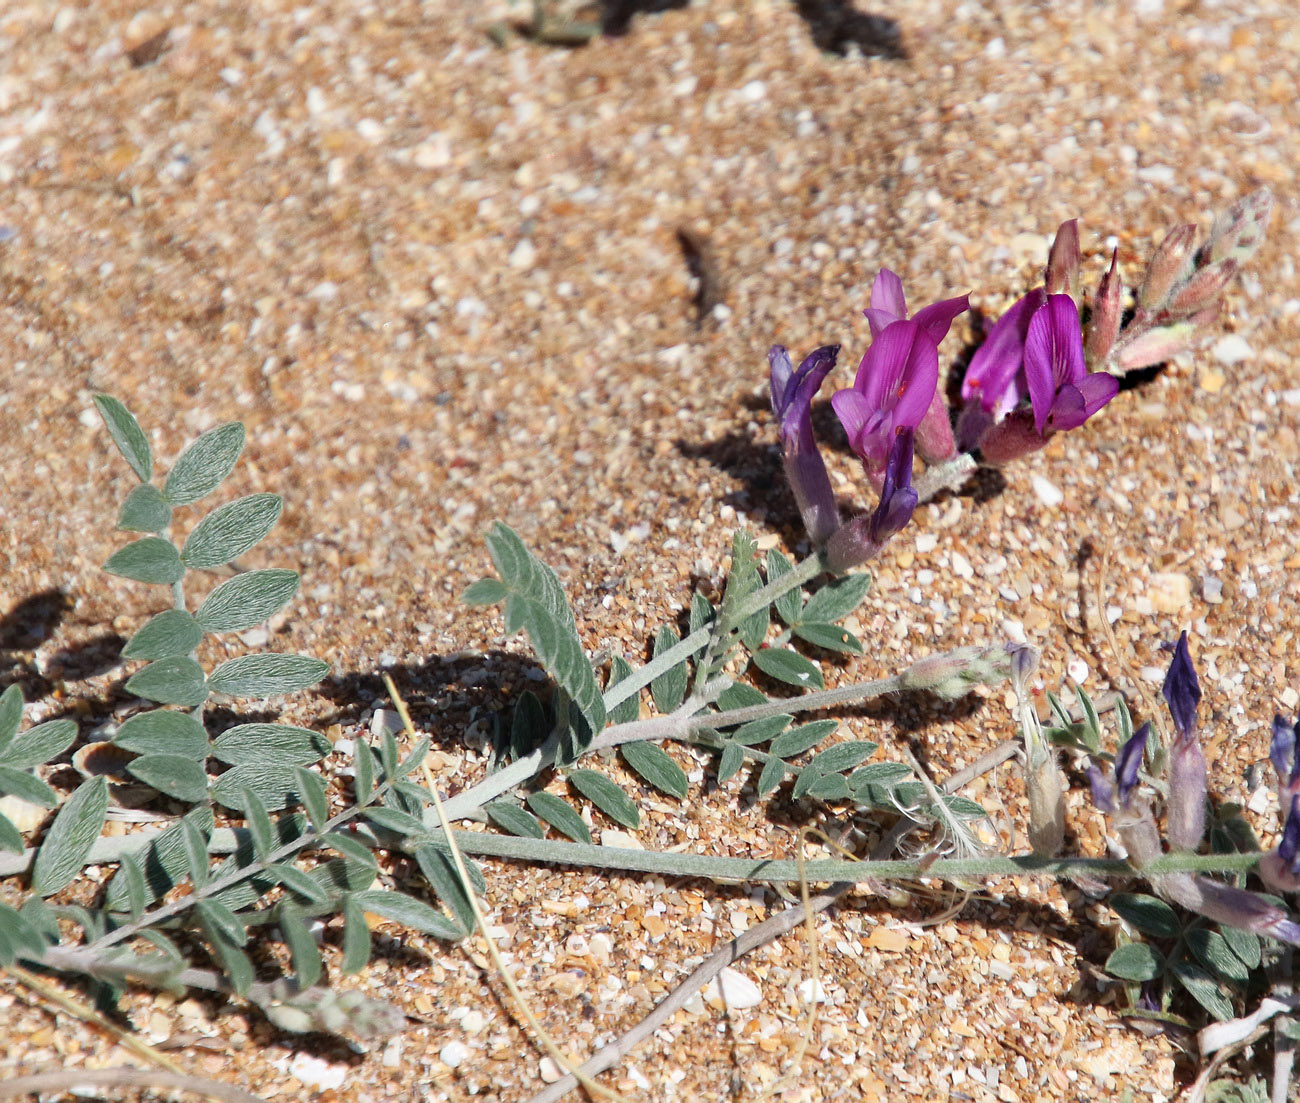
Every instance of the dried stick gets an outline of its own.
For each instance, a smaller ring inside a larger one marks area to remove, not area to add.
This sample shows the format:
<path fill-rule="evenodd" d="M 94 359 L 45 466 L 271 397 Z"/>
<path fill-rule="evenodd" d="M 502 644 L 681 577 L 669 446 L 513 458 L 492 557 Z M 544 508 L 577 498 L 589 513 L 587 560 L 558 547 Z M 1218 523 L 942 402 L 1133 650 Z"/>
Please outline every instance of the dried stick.
<path fill-rule="evenodd" d="M 641 1042 L 661 1026 L 724 968 L 756 949 L 790 932 L 808 917 L 824 911 L 855 887 L 854 882 L 839 882 L 805 901 L 801 900 L 740 935 L 705 960 L 639 1023 L 620 1038 L 600 1049 L 577 1069 L 586 1077 L 594 1076 L 617 1064 Z M 1017 740 L 1007 740 L 976 762 L 951 776 L 940 787 L 945 793 L 951 793 L 1014 756 L 1020 745 Z M 580 1083 L 573 1075 L 566 1075 L 533 1097 L 529 1103 L 556 1103 Z M 917 825 L 909 816 L 899 822 L 906 824 L 899 836 Z M 881 856 L 879 845 L 872 857 Z M 882 843 L 894 836 L 891 832 Z"/>
<path fill-rule="evenodd" d="M 216 1081 L 163 1071 L 128 1068 L 93 1070 L 60 1070 L 0 1081 L 0 1100 L 24 1095 L 67 1090 L 82 1085 L 111 1087 L 174 1088 L 229 1103 L 267 1103 L 263 1099 L 234 1086 Z"/>

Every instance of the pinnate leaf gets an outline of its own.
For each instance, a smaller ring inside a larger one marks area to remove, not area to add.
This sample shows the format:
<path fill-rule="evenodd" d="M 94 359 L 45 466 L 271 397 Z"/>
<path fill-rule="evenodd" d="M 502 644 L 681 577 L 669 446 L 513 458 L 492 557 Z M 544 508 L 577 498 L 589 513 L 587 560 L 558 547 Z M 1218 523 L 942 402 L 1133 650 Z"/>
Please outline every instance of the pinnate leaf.
<path fill-rule="evenodd" d="M 240 697 L 262 698 L 292 692 L 314 686 L 329 673 L 329 665 L 321 660 L 306 656 L 277 653 L 259 653 L 235 658 L 222 663 L 214 670 L 208 680 L 209 691 Z"/>
<path fill-rule="evenodd" d="M 142 483 L 148 483 L 152 475 L 152 453 L 147 437 L 136 419 L 119 400 L 105 394 L 96 394 L 94 398 L 94 403 L 117 448 Z"/>
<path fill-rule="evenodd" d="M 210 568 L 225 564 L 248 551 L 265 537 L 278 520 L 282 509 L 282 501 L 279 495 L 264 493 L 243 497 L 218 508 L 203 518 L 189 535 L 180 553 L 180 559 L 188 568 Z"/>
<path fill-rule="evenodd" d="M 301 767 L 296 767 L 294 771 L 295 782 L 301 800 L 314 829 L 320 831 L 329 818 L 329 811 L 327 793 L 323 779 L 318 775 Z"/>
<path fill-rule="evenodd" d="M 318 982 L 322 974 L 322 960 L 314 939 L 302 916 L 302 911 L 287 900 L 281 903 L 277 911 L 277 922 L 284 940 L 290 951 L 297 986 L 301 991 L 310 988 Z"/>
<path fill-rule="evenodd" d="M 202 724 L 189 713 L 172 710 L 158 709 L 132 716 L 121 725 L 112 740 L 116 745 L 139 754 L 164 754 L 184 756 L 200 760 L 208 754 L 208 735 Z"/>
<path fill-rule="evenodd" d="M 753 686 L 737 682 L 730 686 L 719 695 L 716 702 L 720 714 L 718 718 L 719 726 L 726 726 L 726 712 L 768 703 L 768 698 Z"/>
<path fill-rule="evenodd" d="M 1198 966 L 1186 961 L 1178 961 L 1171 966 L 1171 971 L 1178 982 L 1213 1018 L 1224 1023 L 1234 1017 L 1232 1002 L 1225 993 L 1221 984 L 1210 974 Z"/>
<path fill-rule="evenodd" d="M 188 802 L 203 800 L 207 793 L 207 777 L 201 762 L 191 758 L 168 754 L 151 754 L 134 760 L 128 764 L 127 769 L 132 775 L 162 793 L 175 799 Z"/>
<path fill-rule="evenodd" d="M 616 823 L 635 830 L 640 824 L 639 812 L 635 804 L 619 786 L 605 775 L 589 769 L 576 769 L 568 772 L 567 779 L 577 790 Z"/>
<path fill-rule="evenodd" d="M 187 863 L 185 852 L 185 828 L 179 823 L 167 829 L 150 843 L 138 856 L 137 860 L 145 878 L 150 900 L 158 899 L 169 891 L 185 877 Z M 128 901 L 127 886 L 120 873 L 107 885 L 106 906 L 111 911 L 127 910 Z M 185 819 L 197 828 L 205 840 L 210 834 L 214 823 L 211 807 L 201 806 L 188 813 Z"/>
<path fill-rule="evenodd" d="M 169 585 L 178 581 L 184 576 L 185 567 L 175 547 L 169 540 L 156 536 L 149 536 L 135 541 L 120 549 L 104 565 L 104 571 L 139 582 Z"/>
<path fill-rule="evenodd" d="M 245 431 L 242 423 L 232 422 L 217 427 L 203 434 L 179 456 L 164 482 L 163 495 L 172 506 L 190 505 L 217 488 L 233 469 L 244 447 Z"/>
<path fill-rule="evenodd" d="M 474 913 L 465 888 L 449 852 L 437 846 L 425 845 L 416 848 L 415 857 L 435 896 L 445 904 L 456 918 L 463 933 L 474 929 L 475 923 Z"/>
<path fill-rule="evenodd" d="M 757 791 L 760 797 L 765 796 L 776 790 L 782 783 L 786 775 L 786 767 L 780 759 L 770 758 L 765 763 L 758 780 Z"/>
<path fill-rule="evenodd" d="M 1245 984 L 1249 979 L 1250 971 L 1231 949 L 1221 933 L 1203 928 L 1186 931 L 1185 938 L 1197 960 L 1209 971 L 1221 979 Z"/>
<path fill-rule="evenodd" d="M 80 873 L 85 861 L 105 822 L 108 804 L 107 780 L 103 777 L 95 777 L 84 782 L 69 797 L 57 814 L 36 856 L 31 881 L 32 892 L 40 896 L 48 896 L 64 888 Z"/>
<path fill-rule="evenodd" d="M 46 722 L 30 729 L 12 742 L 0 754 L 0 764 L 16 769 L 23 769 L 45 764 L 65 750 L 75 741 L 77 734 L 77 723 L 70 719 L 59 719 Z"/>
<path fill-rule="evenodd" d="M 780 736 L 794 719 L 791 714 L 778 714 L 751 721 L 742 725 L 727 736 L 728 740 L 743 746 L 752 746 Z"/>
<path fill-rule="evenodd" d="M 579 814 L 563 799 L 549 792 L 539 791 L 529 795 L 526 802 L 534 814 L 550 824 L 563 834 L 576 842 L 587 843 L 592 842 L 589 830 Z"/>
<path fill-rule="evenodd" d="M 156 487 L 148 483 L 142 483 L 132 489 L 125 500 L 118 516 L 117 526 L 120 530 L 158 533 L 167 527 L 171 520 L 171 508 Z"/>
<path fill-rule="evenodd" d="M 753 653 L 753 663 L 765 674 L 781 682 L 801 688 L 814 687 L 820 689 L 824 688 L 824 681 L 819 668 L 804 656 L 785 648 L 774 647 L 761 649 Z"/>
<path fill-rule="evenodd" d="M 622 757 L 635 772 L 656 788 L 679 799 L 684 799 L 689 789 L 689 782 L 686 774 L 678 764 L 658 745 L 646 742 L 631 742 L 621 746 Z"/>
<path fill-rule="evenodd" d="M 537 819 L 518 805 L 506 800 L 498 800 L 487 804 L 484 810 L 493 823 L 512 835 L 530 838 L 543 838 L 545 833 Z"/>
<path fill-rule="evenodd" d="M 634 693 L 622 701 L 609 712 L 608 719 L 612 724 L 623 724 L 630 723 L 638 719 L 640 706 L 639 693 Z M 607 691 L 632 675 L 634 669 L 622 656 L 614 656 L 611 661 Z"/>
<path fill-rule="evenodd" d="M 202 669 L 197 662 L 188 657 L 177 657 L 153 662 L 128 679 L 125 686 L 127 691 L 140 697 L 161 703 L 195 707 L 203 703 L 209 694 L 209 687 Z"/>
<path fill-rule="evenodd" d="M 211 633 L 241 631 L 265 622 L 289 603 L 297 592 L 300 580 L 298 572 L 286 569 L 265 569 L 246 572 L 228 580 L 214 589 L 194 616 L 202 631 Z"/>
<path fill-rule="evenodd" d="M 169 609 L 153 617 L 127 642 L 122 651 L 122 657 L 129 660 L 158 660 L 188 655 L 195 650 L 202 638 L 202 631 L 192 615 L 180 609 Z"/>
<path fill-rule="evenodd" d="M 355 895 L 351 894 L 344 897 L 342 903 L 342 912 L 344 923 L 341 970 L 346 975 L 355 974 L 365 967 L 369 960 L 371 949 L 370 931 L 365 921 L 364 912 Z"/>

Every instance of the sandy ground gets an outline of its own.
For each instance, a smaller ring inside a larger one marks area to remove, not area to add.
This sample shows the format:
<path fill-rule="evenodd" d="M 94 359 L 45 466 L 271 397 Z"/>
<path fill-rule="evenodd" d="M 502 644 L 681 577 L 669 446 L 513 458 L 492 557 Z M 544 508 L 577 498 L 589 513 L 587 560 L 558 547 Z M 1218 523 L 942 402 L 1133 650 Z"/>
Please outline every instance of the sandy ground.
<path fill-rule="evenodd" d="M 823 52 L 792 2 L 708 3 L 632 17 L 626 33 L 571 50 L 486 31 L 527 11 L 465 1 L 232 5 L 6 4 L 0 14 L 0 287 L 3 680 L 23 683 L 35 720 L 74 705 L 87 733 L 125 704 L 115 652 L 163 598 L 98 570 L 122 540 L 111 520 L 130 479 L 92 411 L 91 394 L 109 390 L 137 412 L 164 463 L 206 427 L 242 419 L 250 444 L 229 492 L 281 491 L 286 516 L 253 563 L 301 568 L 303 594 L 273 630 L 273 645 L 329 660 L 327 685 L 286 702 L 281 715 L 341 737 L 367 722 L 389 671 L 441 753 L 439 776 L 453 790 L 481 776 L 484 718 L 530 682 L 524 641 L 504 636 L 497 611 L 463 609 L 456 595 L 489 567 L 481 535 L 502 517 L 561 573 L 587 646 L 641 658 L 650 632 L 723 574 L 738 523 L 794 553 L 802 536 L 781 476 L 765 394 L 766 347 L 844 343 L 842 386 L 868 338 L 861 308 L 879 266 L 899 271 L 915 304 L 965 292 L 989 315 L 1032 286 L 1057 223 L 1080 216 L 1091 283 L 1111 242 L 1130 281 L 1167 224 L 1210 217 L 1261 183 L 1277 194 L 1270 234 L 1212 339 L 1120 397 L 1086 429 L 920 513 L 877 565 L 877 585 L 857 621 L 869 656 L 827 666 L 831 684 L 874 676 L 936 649 L 1022 637 L 1041 649 L 1047 686 L 1074 675 L 1091 691 L 1156 689 L 1161 643 L 1187 627 L 1201 668 L 1215 791 L 1245 802 L 1244 768 L 1264 756 L 1273 711 L 1295 712 L 1300 398 L 1295 174 L 1300 27 L 1285 2 L 975 3 L 921 0 L 897 6 L 905 60 Z M 937 924 L 951 900 L 919 897 L 902 911 L 868 898 L 820 918 L 826 1003 L 791 1099 L 1086 1100 L 1130 1088 L 1138 1098 L 1170 1099 L 1191 1075 L 1173 1042 L 1134 1033 L 1097 973 L 1109 947 L 1104 908 L 1051 885 L 1000 883 Z M 132 993 L 122 1005 L 132 1024 L 188 1068 L 274 1099 L 525 1099 L 541 1086 L 538 1057 L 481 967 L 485 959 L 394 930 L 357 985 L 425 1019 L 393 1042 L 364 1049 L 278 1033 L 241 1006 Z M 767 891 L 486 862 L 491 921 L 547 1028 L 583 1054 L 631 1026 L 709 951 L 781 904 Z M 808 960 L 791 937 L 740 963 L 762 1000 L 729 1016 L 705 1000 L 680 1013 L 606 1080 L 632 1100 L 756 1098 L 796 1047 Z M 751 782 L 695 786 L 685 805 L 645 793 L 641 843 L 736 855 L 790 855 L 793 823 L 825 812 L 755 801 Z M 894 759 L 907 739 L 942 776 L 1014 733 L 1000 689 L 953 710 L 914 704 L 845 715 L 841 737 L 873 738 Z M 125 1052 L 2 978 L 3 1073 L 126 1063 Z M 1023 845 L 1022 789 L 1012 766 L 968 788 Z M 872 504 L 855 462 L 842 448 L 830 460 L 844 506 Z M 1076 784 L 1069 798 L 1079 845 L 1099 853 L 1101 824 Z M 704 245 L 704 317 L 681 232 Z M 944 348 L 950 362 L 975 331 L 963 319 Z M 1102 603 L 1121 653 L 1104 638 Z"/>

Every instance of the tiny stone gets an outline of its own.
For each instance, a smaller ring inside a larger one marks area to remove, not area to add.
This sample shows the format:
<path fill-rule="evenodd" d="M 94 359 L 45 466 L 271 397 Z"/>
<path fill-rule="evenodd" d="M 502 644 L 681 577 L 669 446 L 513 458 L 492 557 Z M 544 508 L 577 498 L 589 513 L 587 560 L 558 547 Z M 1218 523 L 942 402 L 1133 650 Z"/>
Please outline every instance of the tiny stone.
<path fill-rule="evenodd" d="M 450 1068 L 457 1068 L 464 1062 L 469 1055 L 469 1049 L 465 1044 L 459 1041 L 453 1041 L 443 1046 L 439 1052 L 439 1057 L 443 1064 Z"/>
<path fill-rule="evenodd" d="M 767 84 L 761 80 L 753 80 L 744 85 L 739 91 L 741 98 L 750 103 L 759 103 L 767 97 Z"/>
<path fill-rule="evenodd" d="M 305 1085 L 325 1089 L 337 1089 L 343 1084 L 349 1068 L 346 1064 L 332 1064 L 304 1052 L 299 1052 L 293 1057 L 288 1069 L 290 1075 Z"/>
<path fill-rule="evenodd" d="M 828 1003 L 828 997 L 825 989 L 820 980 L 815 981 L 810 977 L 799 984 L 799 995 L 802 1003 L 807 1004 L 813 1001 L 815 991 L 815 998 L 818 1003 Z"/>
<path fill-rule="evenodd" d="M 547 1056 L 541 1059 L 539 1063 L 539 1077 L 545 1083 L 555 1083 L 562 1077 L 563 1073 L 556 1062 L 551 1057 Z"/>
<path fill-rule="evenodd" d="M 1284 707 L 1290 710 L 1295 709 L 1300 702 L 1300 694 L 1292 687 L 1288 686 L 1282 692 L 1280 696 L 1281 702 Z"/>
<path fill-rule="evenodd" d="M 1040 475 L 1034 475 L 1031 480 L 1031 484 L 1038 499 L 1046 508 L 1053 508 L 1060 505 L 1064 499 L 1064 495 L 1052 482 Z"/>
<path fill-rule="evenodd" d="M 601 831 L 601 844 L 605 846 L 623 849 L 644 850 L 643 844 L 630 834 L 616 829 L 606 829 Z"/>
<path fill-rule="evenodd" d="M 934 550 L 938 542 L 938 535 L 933 532 L 922 532 L 917 535 L 915 539 L 915 549 L 917 553 L 924 554 Z"/>
<path fill-rule="evenodd" d="M 1189 575 L 1177 572 L 1152 574 L 1148 596 L 1154 611 L 1164 613 L 1174 613 L 1179 611 L 1191 602 L 1192 584 Z"/>
<path fill-rule="evenodd" d="M 975 574 L 972 566 L 967 558 L 959 552 L 953 551 L 951 555 L 952 572 L 959 578 L 971 578 Z"/>
<path fill-rule="evenodd" d="M 1206 575 L 1202 579 L 1202 594 L 1205 601 L 1210 604 L 1220 604 L 1223 600 L 1223 584 L 1221 580 L 1213 576 Z"/>
<path fill-rule="evenodd" d="M 522 238 L 509 255 L 508 262 L 511 268 L 518 270 L 527 270 L 532 268 L 536 261 L 537 250 L 529 238 Z"/>
<path fill-rule="evenodd" d="M 1211 394 L 1216 394 L 1220 392 L 1226 381 L 1226 376 L 1223 372 L 1215 370 L 1208 370 L 1201 375 L 1199 382 L 1200 389 Z"/>
<path fill-rule="evenodd" d="M 762 1000 L 762 992 L 756 983 L 743 973 L 728 967 L 723 969 L 718 976 L 705 987 L 705 999 L 711 1002 L 719 1000 L 729 1008 L 735 1010 L 743 1010 L 757 1006 Z"/>
<path fill-rule="evenodd" d="M 1230 366 L 1249 359 L 1253 356 L 1253 350 L 1247 341 L 1238 334 L 1230 334 L 1219 339 L 1212 348 L 1212 354 L 1219 363 Z"/>

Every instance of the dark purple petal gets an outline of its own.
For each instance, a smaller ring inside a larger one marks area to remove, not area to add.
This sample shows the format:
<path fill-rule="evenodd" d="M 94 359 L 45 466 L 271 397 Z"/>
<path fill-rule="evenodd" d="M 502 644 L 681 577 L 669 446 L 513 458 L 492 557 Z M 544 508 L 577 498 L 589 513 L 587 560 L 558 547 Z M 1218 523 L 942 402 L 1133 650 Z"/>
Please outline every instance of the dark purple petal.
<path fill-rule="evenodd" d="M 1114 787 L 1112 783 L 1096 765 L 1090 765 L 1087 770 L 1087 775 L 1094 805 L 1103 812 L 1112 813 L 1117 810 Z"/>
<path fill-rule="evenodd" d="M 788 390 L 793 374 L 793 367 L 788 350 L 785 346 L 775 345 L 770 348 L 768 355 L 770 367 L 770 400 L 773 413 L 780 420 L 789 404 Z"/>
<path fill-rule="evenodd" d="M 1292 874 L 1300 874 L 1300 796 L 1293 796 L 1278 850 L 1279 855 L 1286 864 Z"/>
<path fill-rule="evenodd" d="M 916 313 L 912 319 L 924 329 L 937 346 L 941 343 L 946 336 L 954 319 L 969 308 L 969 295 L 963 295 L 926 306 Z"/>
<path fill-rule="evenodd" d="M 1038 288 L 1021 298 L 999 318 L 990 331 L 986 339 L 973 356 L 962 385 L 962 398 L 968 400 L 977 397 L 986 411 L 1004 413 L 1015 405 L 1025 392 L 1018 380 L 1022 366 L 1026 334 L 1031 318 L 1045 300 L 1045 292 Z"/>
<path fill-rule="evenodd" d="M 1038 432 L 1044 432 L 1058 392 L 1066 384 L 1077 384 L 1086 374 L 1081 331 L 1077 306 L 1068 295 L 1052 295 L 1033 316 L 1027 329 L 1024 352 L 1024 371 Z"/>
<path fill-rule="evenodd" d="M 1151 726 L 1149 722 L 1143 724 L 1120 749 L 1115 762 L 1116 786 L 1121 807 L 1126 807 L 1138 783 L 1138 776 Z"/>
<path fill-rule="evenodd" d="M 901 278 L 891 270 L 882 268 L 874 281 L 870 297 L 870 309 L 891 314 L 894 320 L 906 319 L 907 315 L 906 302 Z"/>
<path fill-rule="evenodd" d="M 1187 643 L 1187 634 L 1184 630 L 1181 634 L 1162 688 L 1162 692 L 1179 736 L 1185 739 L 1193 737 L 1196 730 L 1196 710 L 1201 697 L 1201 692 Z"/>
<path fill-rule="evenodd" d="M 1280 785 L 1285 786 L 1295 781 L 1300 775 L 1300 756 L 1297 756 L 1297 727 L 1300 727 L 1300 720 L 1294 728 L 1279 715 L 1275 715 L 1272 728 L 1273 733 L 1270 749 L 1270 758 Z"/>
<path fill-rule="evenodd" d="M 903 429 L 897 432 L 889 451 L 879 503 L 871 518 L 869 532 L 872 541 L 881 544 L 898 532 L 910 521 L 918 502 L 918 495 L 911 485 L 914 450 L 914 436 L 911 430 Z"/>

